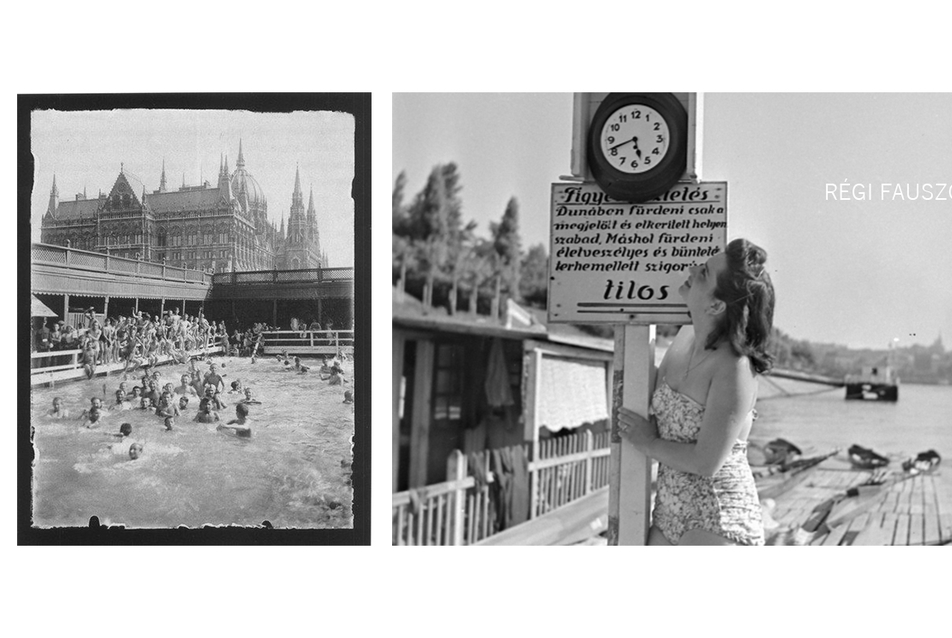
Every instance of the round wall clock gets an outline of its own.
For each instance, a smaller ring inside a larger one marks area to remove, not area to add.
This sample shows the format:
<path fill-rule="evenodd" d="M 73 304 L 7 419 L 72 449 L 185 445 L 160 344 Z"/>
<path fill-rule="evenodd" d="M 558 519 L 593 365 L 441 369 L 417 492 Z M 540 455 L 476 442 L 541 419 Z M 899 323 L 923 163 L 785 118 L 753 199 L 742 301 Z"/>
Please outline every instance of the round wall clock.
<path fill-rule="evenodd" d="M 608 195 L 615 199 L 633 202 L 642 202 L 655 198 L 670 189 L 685 172 L 687 152 L 687 113 L 676 97 L 669 93 L 610 93 L 596 110 L 589 127 L 587 148 L 589 166 L 595 180 Z"/>

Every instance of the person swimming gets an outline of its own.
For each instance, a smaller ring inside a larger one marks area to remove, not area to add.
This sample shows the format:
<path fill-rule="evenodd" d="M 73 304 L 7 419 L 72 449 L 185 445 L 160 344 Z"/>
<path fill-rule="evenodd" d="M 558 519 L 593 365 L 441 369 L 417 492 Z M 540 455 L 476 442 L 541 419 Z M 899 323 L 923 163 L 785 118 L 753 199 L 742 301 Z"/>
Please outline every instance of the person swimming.
<path fill-rule="evenodd" d="M 353 391 L 349 390 L 346 390 L 344 393 L 344 398 L 343 403 L 348 404 L 354 404 Z"/>
<path fill-rule="evenodd" d="M 143 444 L 135 442 L 130 445 L 128 454 L 131 460 L 136 460 L 142 455 L 143 451 Z"/>
<path fill-rule="evenodd" d="M 227 394 L 239 394 L 243 393 L 243 388 L 242 388 L 240 380 L 236 380 L 231 382 L 231 389 Z"/>
<path fill-rule="evenodd" d="M 115 395 L 116 401 L 113 409 L 125 410 L 123 409 L 129 409 L 131 406 L 130 402 L 127 399 L 126 394 L 124 390 L 120 388 L 116 391 Z"/>
<path fill-rule="evenodd" d="M 165 431 L 169 431 L 173 430 L 174 422 L 174 417 L 172 416 L 168 416 L 164 419 Z"/>
<path fill-rule="evenodd" d="M 101 419 L 102 413 L 99 408 L 93 407 L 88 410 L 88 415 L 86 419 L 83 424 L 83 427 L 87 428 L 98 427 L 101 423 Z"/>
<path fill-rule="evenodd" d="M 231 434 L 243 438 L 250 438 L 252 434 L 251 428 L 248 422 L 249 409 L 245 403 L 240 403 L 236 405 L 236 419 L 231 420 L 226 424 L 217 426 L 217 430 L 227 434 Z"/>
<path fill-rule="evenodd" d="M 217 412 L 212 411 L 210 400 L 203 398 L 200 403 L 199 410 L 194 419 L 195 422 L 206 423 L 213 423 L 219 421 L 220 419 Z"/>
<path fill-rule="evenodd" d="M 253 398 L 253 391 L 251 387 L 247 387 L 244 391 L 246 397 L 239 402 L 241 404 L 260 404 L 261 402 Z"/>
<path fill-rule="evenodd" d="M 59 397 L 54 397 L 52 404 L 52 408 L 46 413 L 49 417 L 58 419 L 69 418 L 69 412 L 62 405 L 62 399 Z"/>
<path fill-rule="evenodd" d="M 189 396 L 182 396 L 179 398 L 178 405 L 180 414 L 186 409 L 188 408 L 189 400 Z"/>

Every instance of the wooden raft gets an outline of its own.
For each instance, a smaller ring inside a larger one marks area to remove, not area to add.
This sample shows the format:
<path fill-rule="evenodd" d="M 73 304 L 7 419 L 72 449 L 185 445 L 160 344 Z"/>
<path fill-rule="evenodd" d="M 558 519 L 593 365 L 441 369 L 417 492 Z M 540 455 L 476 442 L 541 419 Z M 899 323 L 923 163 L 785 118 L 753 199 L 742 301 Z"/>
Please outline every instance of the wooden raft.
<path fill-rule="evenodd" d="M 952 494 L 944 493 L 938 474 L 944 470 L 941 466 L 933 472 L 912 477 L 885 488 L 881 497 L 874 499 L 870 506 L 851 519 L 825 533 L 810 535 L 800 533 L 800 542 L 778 544 L 843 545 L 936 545 L 952 543 Z M 810 478 L 776 499 L 776 505 L 770 514 L 783 530 L 799 529 L 810 517 L 816 507 L 828 499 L 867 482 L 874 474 L 870 471 L 854 470 L 832 459 L 816 470 Z M 886 475 L 895 478 L 901 470 L 897 468 Z M 772 535 L 768 530 L 768 545 Z"/>

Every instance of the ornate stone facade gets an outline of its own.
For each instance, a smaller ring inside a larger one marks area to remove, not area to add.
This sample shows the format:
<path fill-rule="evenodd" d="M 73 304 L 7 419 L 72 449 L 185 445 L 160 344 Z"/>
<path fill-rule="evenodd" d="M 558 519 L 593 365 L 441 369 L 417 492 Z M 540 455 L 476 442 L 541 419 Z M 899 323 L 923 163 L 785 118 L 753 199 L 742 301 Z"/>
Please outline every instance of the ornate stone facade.
<path fill-rule="evenodd" d="M 312 268 L 326 266 L 326 256 L 322 253 L 312 190 L 308 209 L 304 210 L 298 170 L 296 174 L 287 234 L 282 220 L 280 230 L 267 217 L 268 204 L 263 188 L 246 169 L 243 151 L 240 144 L 236 170 L 230 173 L 227 159 L 223 157 L 216 184 L 206 182 L 198 186 L 183 186 L 176 190 L 168 190 L 164 162 L 159 187 L 148 194 L 142 182 L 122 167 L 110 191 L 93 199 L 77 194 L 74 200 L 60 200 L 54 176 L 48 208 L 42 222 L 41 242 L 64 245 L 127 257 L 139 255 L 142 259 L 222 272 L 229 271 Z"/>

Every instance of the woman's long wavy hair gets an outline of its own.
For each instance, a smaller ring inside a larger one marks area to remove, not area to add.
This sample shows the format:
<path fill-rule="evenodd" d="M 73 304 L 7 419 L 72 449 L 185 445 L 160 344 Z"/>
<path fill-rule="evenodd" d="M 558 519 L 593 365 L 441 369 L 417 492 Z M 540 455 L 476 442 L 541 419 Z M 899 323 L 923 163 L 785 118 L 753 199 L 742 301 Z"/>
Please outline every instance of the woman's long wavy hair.
<path fill-rule="evenodd" d="M 729 242 L 726 251 L 727 267 L 718 277 L 714 296 L 726 303 L 726 310 L 707 340 L 706 347 L 712 349 L 723 338 L 737 355 L 748 357 L 755 372 L 759 374 L 766 372 L 772 367 L 773 357 L 767 350 L 769 337 L 771 333 L 775 299 L 774 289 L 770 278 L 764 266 L 767 256 L 766 251 L 745 239 L 739 238 Z"/>

